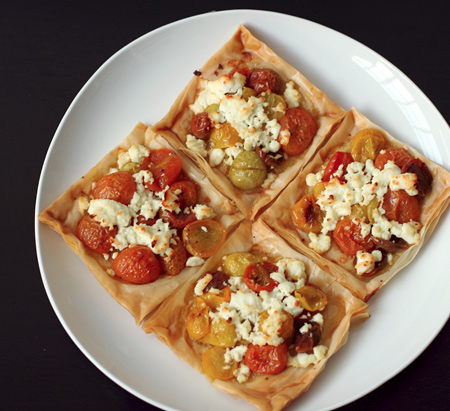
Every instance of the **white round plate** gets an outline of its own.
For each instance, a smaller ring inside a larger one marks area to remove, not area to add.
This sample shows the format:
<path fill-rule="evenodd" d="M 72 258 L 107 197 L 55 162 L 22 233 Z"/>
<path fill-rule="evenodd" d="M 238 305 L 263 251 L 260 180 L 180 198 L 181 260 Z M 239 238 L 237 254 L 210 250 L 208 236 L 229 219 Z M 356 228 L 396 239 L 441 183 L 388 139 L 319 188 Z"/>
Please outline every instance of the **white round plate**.
<path fill-rule="evenodd" d="M 200 15 L 162 27 L 136 40 L 110 58 L 86 84 L 70 106 L 55 135 L 44 163 L 37 196 L 36 211 L 40 212 L 125 138 L 137 122 L 154 123 L 163 117 L 196 70 L 231 37 L 241 23 L 346 110 L 354 106 L 373 121 L 432 160 L 450 170 L 449 127 L 435 108 L 421 91 L 393 65 L 363 45 L 337 32 L 306 20 L 271 12 L 239 10 Z M 190 411 L 213 408 L 217 411 L 233 409 L 252 410 L 251 406 L 212 388 L 204 377 L 176 358 L 167 347 L 135 325 L 131 316 L 110 297 L 56 233 L 36 221 L 36 244 L 43 281 L 50 300 L 62 324 L 80 350 L 104 373 L 122 387 L 143 400 L 165 409 Z M 450 259 L 446 244 L 450 227 L 450 218 L 446 212 L 432 238 L 416 259 L 371 300 L 371 319 L 351 333 L 347 344 L 334 356 L 308 392 L 290 406 L 289 410 L 329 410 L 348 403 L 370 392 L 405 368 L 427 347 L 449 318 L 450 304 L 447 293 L 450 286 L 450 275 L 431 267 L 449 266 Z"/>

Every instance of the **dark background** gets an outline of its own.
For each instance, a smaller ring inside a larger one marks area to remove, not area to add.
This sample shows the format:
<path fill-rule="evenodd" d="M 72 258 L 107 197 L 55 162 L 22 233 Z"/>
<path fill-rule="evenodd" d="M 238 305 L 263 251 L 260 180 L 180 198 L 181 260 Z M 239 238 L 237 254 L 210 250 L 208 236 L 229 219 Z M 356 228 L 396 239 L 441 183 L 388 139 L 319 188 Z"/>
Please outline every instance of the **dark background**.
<path fill-rule="evenodd" d="M 1 333 L 0 343 L 1 409 L 77 409 L 152 410 L 156 409 L 128 393 L 102 374 L 78 349 L 61 326 L 47 298 L 38 269 L 33 232 L 35 199 L 39 176 L 46 152 L 58 125 L 69 105 L 83 85 L 108 58 L 128 43 L 156 28 L 183 18 L 213 10 L 240 8 L 271 10 L 298 16 L 334 29 L 359 41 L 381 54 L 406 74 L 432 101 L 448 122 L 450 118 L 449 85 L 450 54 L 448 48 L 450 29 L 445 3 L 417 1 L 412 2 L 317 1 L 258 1 L 226 2 L 220 1 L 172 2 L 134 1 L 16 2 L 3 5 L 0 15 L 0 98 L 2 153 L 2 251 L 2 285 L 0 293 Z M 420 357 L 398 375 L 373 392 L 347 406 L 342 410 L 450 409 L 450 323 L 442 331 Z M 379 341 L 390 337 L 388 329 Z"/>

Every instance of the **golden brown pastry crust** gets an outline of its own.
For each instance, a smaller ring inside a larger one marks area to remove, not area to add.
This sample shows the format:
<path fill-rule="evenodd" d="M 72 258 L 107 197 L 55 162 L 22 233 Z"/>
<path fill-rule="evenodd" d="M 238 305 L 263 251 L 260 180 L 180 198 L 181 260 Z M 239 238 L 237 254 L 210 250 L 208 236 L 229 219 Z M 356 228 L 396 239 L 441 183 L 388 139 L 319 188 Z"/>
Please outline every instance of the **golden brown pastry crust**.
<path fill-rule="evenodd" d="M 77 199 L 82 196 L 88 196 L 91 191 L 93 182 L 97 181 L 109 172 L 109 169 L 117 165 L 118 147 L 108 154 L 84 176 L 70 187 L 65 193 L 47 208 L 38 216 L 40 221 L 47 224 L 60 234 L 73 251 L 79 256 L 109 294 L 132 314 L 138 324 L 174 290 L 198 271 L 199 267 L 187 267 L 178 276 L 172 277 L 164 275 L 151 284 L 137 285 L 123 282 L 106 272 L 111 269 L 112 261 L 106 261 L 102 255 L 87 249 L 75 235 L 77 225 L 82 216 L 79 210 Z M 184 170 L 192 180 L 198 182 L 201 190 L 200 199 L 208 198 L 212 201 L 208 204 L 214 208 L 217 215 L 216 219 L 230 230 L 242 217 L 233 204 L 211 186 L 207 179 L 184 156 L 179 154 Z M 152 149 L 164 147 L 170 147 L 165 140 L 157 136 L 143 123 L 139 123 L 119 147 L 129 149 L 133 143 L 142 144 Z"/>
<path fill-rule="evenodd" d="M 359 300 L 311 261 L 292 249 L 262 222 L 259 220 L 251 226 L 248 221 L 240 225 L 217 255 L 211 258 L 199 272 L 167 299 L 150 319 L 144 322 L 143 329 L 147 332 L 153 332 L 162 341 L 172 349 L 177 356 L 198 371 L 202 372 L 201 357 L 207 346 L 193 342 L 186 331 L 185 322 L 188 307 L 194 296 L 194 287 L 198 278 L 218 265 L 222 257 L 233 252 L 248 251 L 253 245 L 257 245 L 268 255 L 275 259 L 290 258 L 302 260 L 305 264 L 309 282 L 318 286 L 327 294 L 328 304 L 324 314 L 324 324 L 320 344 L 328 347 L 328 354 L 317 364 L 304 369 L 289 367 L 280 374 L 272 376 L 261 375 L 252 377 L 246 382 L 240 384 L 236 380 L 226 381 L 210 381 L 214 387 L 245 400 L 262 410 L 280 410 L 308 389 L 313 380 L 323 369 L 327 361 L 346 341 L 349 329 L 352 324 L 360 323 L 368 318 L 366 304 Z"/>
<path fill-rule="evenodd" d="M 450 194 L 450 173 L 412 148 L 402 143 L 373 123 L 353 107 L 347 114 L 335 133 L 302 172 L 293 181 L 268 210 L 263 213 L 261 218 L 280 235 L 298 250 L 317 262 L 323 269 L 328 270 L 336 277 L 338 281 L 348 288 L 358 297 L 366 300 L 389 281 L 394 275 L 411 262 L 432 233 L 440 217 L 448 205 Z M 312 172 L 317 173 L 330 157 L 337 151 L 350 151 L 350 141 L 356 132 L 365 128 L 374 128 L 383 132 L 390 147 L 403 147 L 415 157 L 420 158 L 427 165 L 433 176 L 432 190 L 421 203 L 421 217 L 420 222 L 423 226 L 420 232 L 421 239 L 419 243 L 412 246 L 402 253 L 390 268 L 384 273 L 370 277 L 362 277 L 357 275 L 352 260 L 340 251 L 336 244 L 332 241 L 331 249 L 322 255 L 308 247 L 309 241 L 308 235 L 296 229 L 292 222 L 290 212 L 297 200 L 303 196 L 308 190 L 305 180 L 307 175 Z M 338 260 L 343 257 L 346 263 Z"/>
<path fill-rule="evenodd" d="M 317 134 L 308 149 L 299 156 L 288 158 L 286 169 L 281 172 L 269 188 L 255 192 L 246 192 L 235 187 L 224 174 L 216 168 L 211 168 L 207 160 L 199 154 L 186 148 L 186 135 L 190 133 L 190 122 L 193 114 L 188 106 L 194 102 L 199 86 L 199 77 L 194 76 L 179 96 L 166 116 L 154 126 L 154 131 L 165 136 L 174 147 L 184 150 L 200 167 L 208 176 L 214 185 L 222 192 L 235 202 L 244 214 L 249 218 L 253 219 L 261 208 L 269 204 L 298 173 L 309 160 L 344 115 L 345 111 L 335 103 L 329 100 L 327 96 L 311 83 L 299 72 L 278 56 L 265 44 L 253 36 L 242 24 L 231 39 L 215 54 L 210 58 L 200 70 L 202 77 L 212 81 L 218 78 L 217 72 L 219 64 L 226 66 L 227 61 L 246 59 L 250 52 L 251 58 L 251 66 L 257 68 L 268 68 L 277 72 L 285 83 L 293 79 L 302 97 L 302 106 L 310 111 L 316 119 L 318 126 Z"/>

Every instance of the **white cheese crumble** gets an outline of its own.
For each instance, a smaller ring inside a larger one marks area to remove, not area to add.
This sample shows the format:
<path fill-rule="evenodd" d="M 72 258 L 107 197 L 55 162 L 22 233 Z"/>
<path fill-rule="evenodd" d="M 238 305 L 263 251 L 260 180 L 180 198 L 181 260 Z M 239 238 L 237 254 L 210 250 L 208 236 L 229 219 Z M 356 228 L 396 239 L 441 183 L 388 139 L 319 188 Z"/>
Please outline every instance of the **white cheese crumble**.
<path fill-rule="evenodd" d="M 370 273 L 375 267 L 375 263 L 381 261 L 382 258 L 382 254 L 380 250 L 375 250 L 371 253 L 362 251 L 358 251 L 356 255 L 356 261 L 355 268 L 358 275 L 362 275 L 366 273 Z"/>
<path fill-rule="evenodd" d="M 186 266 L 191 267 L 195 267 L 203 265 L 205 261 L 203 258 L 194 256 L 192 256 L 188 258 L 186 262 Z"/>
<path fill-rule="evenodd" d="M 308 246 L 318 253 L 322 254 L 329 250 L 331 246 L 331 239 L 328 235 L 320 233 L 318 235 L 314 233 L 309 233 L 308 236 L 310 240 L 310 242 Z"/>
<path fill-rule="evenodd" d="M 200 154 L 201 156 L 206 157 L 208 154 L 206 147 L 205 141 L 201 139 L 197 139 L 195 136 L 188 134 L 186 137 L 186 147 L 195 152 Z"/>
<path fill-rule="evenodd" d="M 212 275 L 208 273 L 203 278 L 198 281 L 194 289 L 194 293 L 198 296 L 203 295 L 203 291 L 212 279 Z"/>
<path fill-rule="evenodd" d="M 132 162 L 140 164 L 145 158 L 149 156 L 150 150 L 146 147 L 142 145 L 133 143 L 131 147 L 126 151 L 121 151 L 124 149 L 119 149 L 118 160 L 118 167 L 121 168 L 127 163 Z"/>
<path fill-rule="evenodd" d="M 288 106 L 288 108 L 294 108 L 299 106 L 300 98 L 300 93 L 295 89 L 293 81 L 288 81 L 290 82 L 286 83 L 286 88 L 283 96 Z"/>
<path fill-rule="evenodd" d="M 313 348 L 313 353 L 311 354 L 303 353 L 299 353 L 295 356 L 288 355 L 288 365 L 297 368 L 306 368 L 311 365 L 315 365 L 325 357 L 328 351 L 327 347 L 323 345 L 320 345 Z"/>
<path fill-rule="evenodd" d="M 196 206 L 192 208 L 192 212 L 194 212 L 198 220 L 207 219 L 211 219 L 215 217 L 216 215 L 211 207 L 201 204 L 197 204 Z"/>

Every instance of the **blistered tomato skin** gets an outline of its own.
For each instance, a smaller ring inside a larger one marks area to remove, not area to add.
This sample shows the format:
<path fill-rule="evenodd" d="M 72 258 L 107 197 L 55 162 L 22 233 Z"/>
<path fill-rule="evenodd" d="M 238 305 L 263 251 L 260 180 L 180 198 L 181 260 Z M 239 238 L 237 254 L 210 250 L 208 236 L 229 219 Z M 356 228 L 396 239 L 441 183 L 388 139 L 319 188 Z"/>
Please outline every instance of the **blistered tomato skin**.
<path fill-rule="evenodd" d="M 195 213 L 191 212 L 188 214 L 181 212 L 177 214 L 164 209 L 160 214 L 161 219 L 165 222 L 168 222 L 173 228 L 178 229 L 182 229 L 191 223 L 197 220 Z"/>
<path fill-rule="evenodd" d="M 119 171 L 102 177 L 96 184 L 92 192 L 94 199 L 107 199 L 119 202 L 125 205 L 129 205 L 136 189 L 136 182 L 131 172 Z"/>
<path fill-rule="evenodd" d="M 170 255 L 166 257 L 160 258 L 161 267 L 164 272 L 171 276 L 176 276 L 185 268 L 188 257 L 187 251 L 181 239 L 177 237 L 173 239 L 176 241 L 176 244 L 170 244 L 173 251 Z"/>
<path fill-rule="evenodd" d="M 276 265 L 269 262 L 260 262 L 253 264 L 249 265 L 245 270 L 243 278 L 245 283 L 249 289 L 259 294 L 262 291 L 271 291 L 279 284 L 270 277 L 270 273 L 278 271 L 278 267 Z"/>
<path fill-rule="evenodd" d="M 418 196 L 423 197 L 427 195 L 431 191 L 433 179 L 433 177 L 427 166 L 424 162 L 417 158 L 408 161 L 402 168 L 401 173 L 416 173 L 417 177 L 416 189 L 418 190 Z"/>
<path fill-rule="evenodd" d="M 291 211 L 291 217 L 294 224 L 299 230 L 308 233 L 319 233 L 322 229 L 323 217 L 323 213 L 320 208 L 317 204 L 313 194 L 311 194 L 303 197 L 296 203 Z"/>
<path fill-rule="evenodd" d="M 403 190 L 393 191 L 389 189 L 383 198 L 382 207 L 385 211 L 385 217 L 390 221 L 396 221 L 401 224 L 413 221 L 419 222 L 420 218 L 420 205 L 418 200 L 415 196 L 411 196 Z"/>
<path fill-rule="evenodd" d="M 117 229 L 110 230 L 106 227 L 104 227 L 90 216 L 84 216 L 77 225 L 76 235 L 79 240 L 88 248 L 91 250 L 102 254 L 111 252 L 112 247 L 112 242 L 117 232 Z"/>
<path fill-rule="evenodd" d="M 351 154 L 354 160 L 360 162 L 365 163 L 369 159 L 373 161 L 381 150 L 385 147 L 385 139 L 383 134 L 379 130 L 373 129 L 362 129 L 352 139 L 350 148 Z"/>
<path fill-rule="evenodd" d="M 192 181 L 188 180 L 179 180 L 174 182 L 166 193 L 163 202 L 164 206 L 168 206 L 168 202 L 172 194 L 177 196 L 178 198 L 176 201 L 180 208 L 183 210 L 187 207 L 194 206 L 197 202 L 198 197 L 196 184 Z"/>
<path fill-rule="evenodd" d="M 262 346 L 251 344 L 249 344 L 244 358 L 244 362 L 250 369 L 252 371 L 258 374 L 272 375 L 281 373 L 287 367 L 288 351 L 288 347 L 286 342 L 285 342 L 277 346 L 267 345 Z"/>
<path fill-rule="evenodd" d="M 375 159 L 374 163 L 375 167 L 381 170 L 383 169 L 385 165 L 388 161 L 393 161 L 401 169 L 407 162 L 413 158 L 405 149 L 401 148 L 389 148 L 381 151 Z"/>
<path fill-rule="evenodd" d="M 144 160 L 141 166 L 142 170 L 148 169 L 152 173 L 154 180 L 153 184 L 147 183 L 147 188 L 153 191 L 162 191 L 165 187 L 170 185 L 175 182 L 182 170 L 182 164 L 180 159 L 176 155 L 173 150 L 166 148 L 162 148 L 151 151 L 149 156 Z"/>
<path fill-rule="evenodd" d="M 281 81 L 277 73 L 272 70 L 268 69 L 258 69 L 253 71 L 250 75 L 248 82 L 248 86 L 253 89 L 254 89 L 257 94 L 264 92 L 270 92 L 278 94 L 280 90 L 281 86 Z"/>
<path fill-rule="evenodd" d="M 211 131 L 212 125 L 211 121 L 207 113 L 199 113 L 194 115 L 191 121 L 191 127 L 193 135 L 197 138 L 202 139 L 208 139 L 210 135 Z"/>
<path fill-rule="evenodd" d="M 296 156 L 301 154 L 308 148 L 315 136 L 318 128 L 315 119 L 308 110 L 300 108 L 291 108 L 286 111 L 285 115 L 280 118 L 279 122 L 281 126 L 281 131 L 278 140 L 280 143 L 283 151 L 290 156 Z M 290 133 L 289 142 L 285 143 L 282 136 L 284 131 L 288 131 Z"/>
<path fill-rule="evenodd" d="M 125 281 L 134 284 L 146 284 L 154 281 L 161 275 L 161 266 L 154 254 L 147 246 L 135 246 L 129 247 L 120 252 L 118 256 L 114 259 L 112 268 L 116 276 Z"/>
<path fill-rule="evenodd" d="M 344 254 L 348 256 L 354 257 L 358 251 L 369 251 L 373 249 L 373 242 L 372 237 L 370 234 L 362 238 L 360 224 L 355 224 L 350 217 L 345 217 L 338 222 L 334 231 L 333 232 L 333 239 Z"/>

